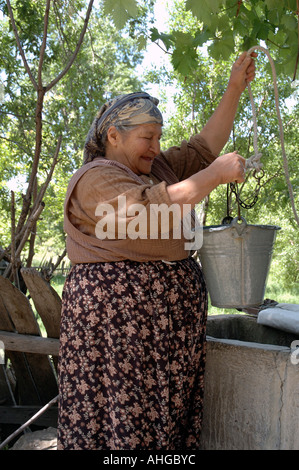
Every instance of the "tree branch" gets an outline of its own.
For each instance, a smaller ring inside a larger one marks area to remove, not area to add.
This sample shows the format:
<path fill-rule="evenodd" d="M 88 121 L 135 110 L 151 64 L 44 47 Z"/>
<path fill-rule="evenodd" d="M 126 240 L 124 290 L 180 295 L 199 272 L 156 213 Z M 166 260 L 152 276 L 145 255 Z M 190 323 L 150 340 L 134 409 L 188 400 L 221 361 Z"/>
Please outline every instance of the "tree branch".
<path fill-rule="evenodd" d="M 16 283 L 17 279 L 16 272 L 16 264 L 15 253 L 16 249 L 15 240 L 15 195 L 13 191 L 11 191 L 11 257 L 12 273 L 14 282 Z"/>
<path fill-rule="evenodd" d="M 44 95 L 44 89 L 37 89 L 36 117 L 35 119 L 36 123 L 35 149 L 33 161 L 29 179 L 27 188 L 25 196 L 23 198 L 23 203 L 16 230 L 17 234 L 20 231 L 24 223 L 29 212 L 31 201 L 33 188 L 34 186 L 37 173 L 41 150 L 42 142 L 42 114 Z"/>
<path fill-rule="evenodd" d="M 292 82 L 293 81 L 295 81 L 296 77 L 297 70 L 298 66 L 299 58 L 299 0 L 297 0 L 297 6 L 298 28 L 298 47 L 297 56 L 296 60 L 294 73 Z"/>
<path fill-rule="evenodd" d="M 52 178 L 53 173 L 56 165 L 58 161 L 58 157 L 61 145 L 62 140 L 62 136 L 59 136 L 54 156 L 53 155 L 53 160 L 48 174 L 46 179 L 41 188 L 36 198 L 36 201 L 34 206 L 33 207 L 33 211 L 35 207 L 40 205 L 41 203 L 47 188 Z"/>
<path fill-rule="evenodd" d="M 36 91 L 37 89 L 38 91 L 38 85 L 36 81 L 33 76 L 25 56 L 25 54 L 21 44 L 20 41 L 15 22 L 13 12 L 11 7 L 10 0 L 6 0 L 7 5 L 11 21 L 12 26 L 16 40 L 18 48 L 20 53 L 26 70 L 33 85 Z"/>
<path fill-rule="evenodd" d="M 10 276 L 12 269 L 16 269 L 21 265 L 20 256 L 22 250 L 23 250 L 24 246 L 27 241 L 33 226 L 39 218 L 41 213 L 44 208 L 45 204 L 42 202 L 35 212 L 30 215 L 26 223 L 25 230 L 24 228 L 23 236 L 20 242 L 18 247 L 14 250 L 14 256 L 11 252 L 10 263 L 6 268 L 2 276 L 7 278 Z"/>
<path fill-rule="evenodd" d="M 67 72 L 70 68 L 75 60 L 80 48 L 83 41 L 89 20 L 94 0 L 90 0 L 83 26 L 77 45 L 75 50 L 70 60 L 66 66 L 55 79 L 46 86 L 45 89 L 47 91 L 51 89 Z"/>
<path fill-rule="evenodd" d="M 238 0 L 237 6 L 238 4 L 237 8 L 236 17 L 238 17 L 241 5 L 242 5 L 243 1 L 242 0 Z"/>
<path fill-rule="evenodd" d="M 50 4 L 50 0 L 47 0 L 46 8 L 45 13 L 44 20 L 44 24 L 43 39 L 40 51 L 39 61 L 38 72 L 38 85 L 41 89 L 42 87 L 42 69 L 45 51 L 47 38 L 47 34 L 49 19 Z"/>
<path fill-rule="evenodd" d="M 46 205 L 42 202 L 36 210 L 36 211 L 31 214 L 28 219 L 26 225 L 22 240 L 16 250 L 15 255 L 16 260 L 20 255 L 23 248 L 25 244 L 28 239 L 30 232 L 35 222 L 39 219 L 40 215 L 43 210 L 45 206 Z"/>
<path fill-rule="evenodd" d="M 28 155 L 32 156 L 32 154 L 29 150 L 25 148 L 18 142 L 8 138 L 1 135 L 0 134 L 0 139 L 4 140 L 8 142 L 10 142 L 18 146 L 22 151 Z"/>
<path fill-rule="evenodd" d="M 42 203 L 43 198 L 47 188 L 50 182 L 56 165 L 58 160 L 58 155 L 59 153 L 62 140 L 62 136 L 60 136 L 57 143 L 55 152 L 51 166 L 48 174 L 47 177 L 40 190 L 36 197 L 34 204 L 31 209 L 30 208 L 31 212 L 36 212 L 38 208 Z M 28 222 L 24 220 L 22 225 L 18 231 L 17 229 L 16 241 L 20 240 L 26 230 L 26 226 Z"/>

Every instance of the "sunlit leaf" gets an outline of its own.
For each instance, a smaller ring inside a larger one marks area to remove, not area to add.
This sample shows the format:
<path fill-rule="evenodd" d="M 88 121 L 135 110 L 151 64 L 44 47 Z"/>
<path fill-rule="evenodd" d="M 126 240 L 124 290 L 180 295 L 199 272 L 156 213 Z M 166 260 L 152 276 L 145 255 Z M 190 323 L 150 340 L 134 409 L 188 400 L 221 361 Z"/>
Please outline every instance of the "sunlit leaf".
<path fill-rule="evenodd" d="M 133 18 L 137 16 L 138 12 L 138 8 L 136 0 L 104 0 L 104 9 L 107 14 L 110 14 L 112 18 L 115 25 L 118 29 L 122 29 L 125 25 L 128 19 L 131 17 Z"/>

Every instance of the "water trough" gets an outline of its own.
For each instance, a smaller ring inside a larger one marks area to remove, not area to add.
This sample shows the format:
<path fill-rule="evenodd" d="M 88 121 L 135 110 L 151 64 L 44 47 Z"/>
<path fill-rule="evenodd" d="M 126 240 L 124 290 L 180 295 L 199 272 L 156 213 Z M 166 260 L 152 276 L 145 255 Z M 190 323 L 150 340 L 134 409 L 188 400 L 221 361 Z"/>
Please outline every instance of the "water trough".
<path fill-rule="evenodd" d="M 299 364 L 292 362 L 291 347 L 293 341 L 299 340 L 299 336 L 258 324 L 256 317 L 240 314 L 212 315 L 208 317 L 207 328 L 208 337 L 203 427 L 202 432 L 202 449 L 210 450 L 299 450 Z"/>

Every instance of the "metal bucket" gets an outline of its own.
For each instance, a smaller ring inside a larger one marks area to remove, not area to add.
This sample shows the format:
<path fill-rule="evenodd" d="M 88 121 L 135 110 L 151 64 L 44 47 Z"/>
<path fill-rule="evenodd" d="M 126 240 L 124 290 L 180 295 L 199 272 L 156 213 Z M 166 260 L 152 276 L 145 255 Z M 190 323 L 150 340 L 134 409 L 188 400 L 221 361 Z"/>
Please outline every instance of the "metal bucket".
<path fill-rule="evenodd" d="M 281 227 L 266 225 L 247 225 L 245 218 L 234 218 L 229 225 L 208 226 L 203 228 L 203 244 L 199 252 L 203 270 L 211 300 L 213 306 L 224 308 L 241 308 L 260 305 L 264 299 L 267 278 L 271 262 L 272 254 L 277 231 Z"/>

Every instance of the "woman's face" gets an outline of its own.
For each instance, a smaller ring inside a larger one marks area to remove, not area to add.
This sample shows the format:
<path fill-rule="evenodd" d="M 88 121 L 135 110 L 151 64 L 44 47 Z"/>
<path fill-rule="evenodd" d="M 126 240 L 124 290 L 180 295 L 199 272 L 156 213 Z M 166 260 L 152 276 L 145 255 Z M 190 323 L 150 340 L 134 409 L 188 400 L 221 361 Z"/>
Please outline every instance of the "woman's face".
<path fill-rule="evenodd" d="M 134 129 L 126 133 L 120 133 L 113 127 L 108 130 L 108 143 L 106 155 L 107 158 L 115 160 L 125 165 L 138 175 L 150 173 L 152 164 L 154 159 L 160 152 L 160 139 L 162 135 L 162 126 L 159 124 L 143 124 L 138 126 Z"/>

